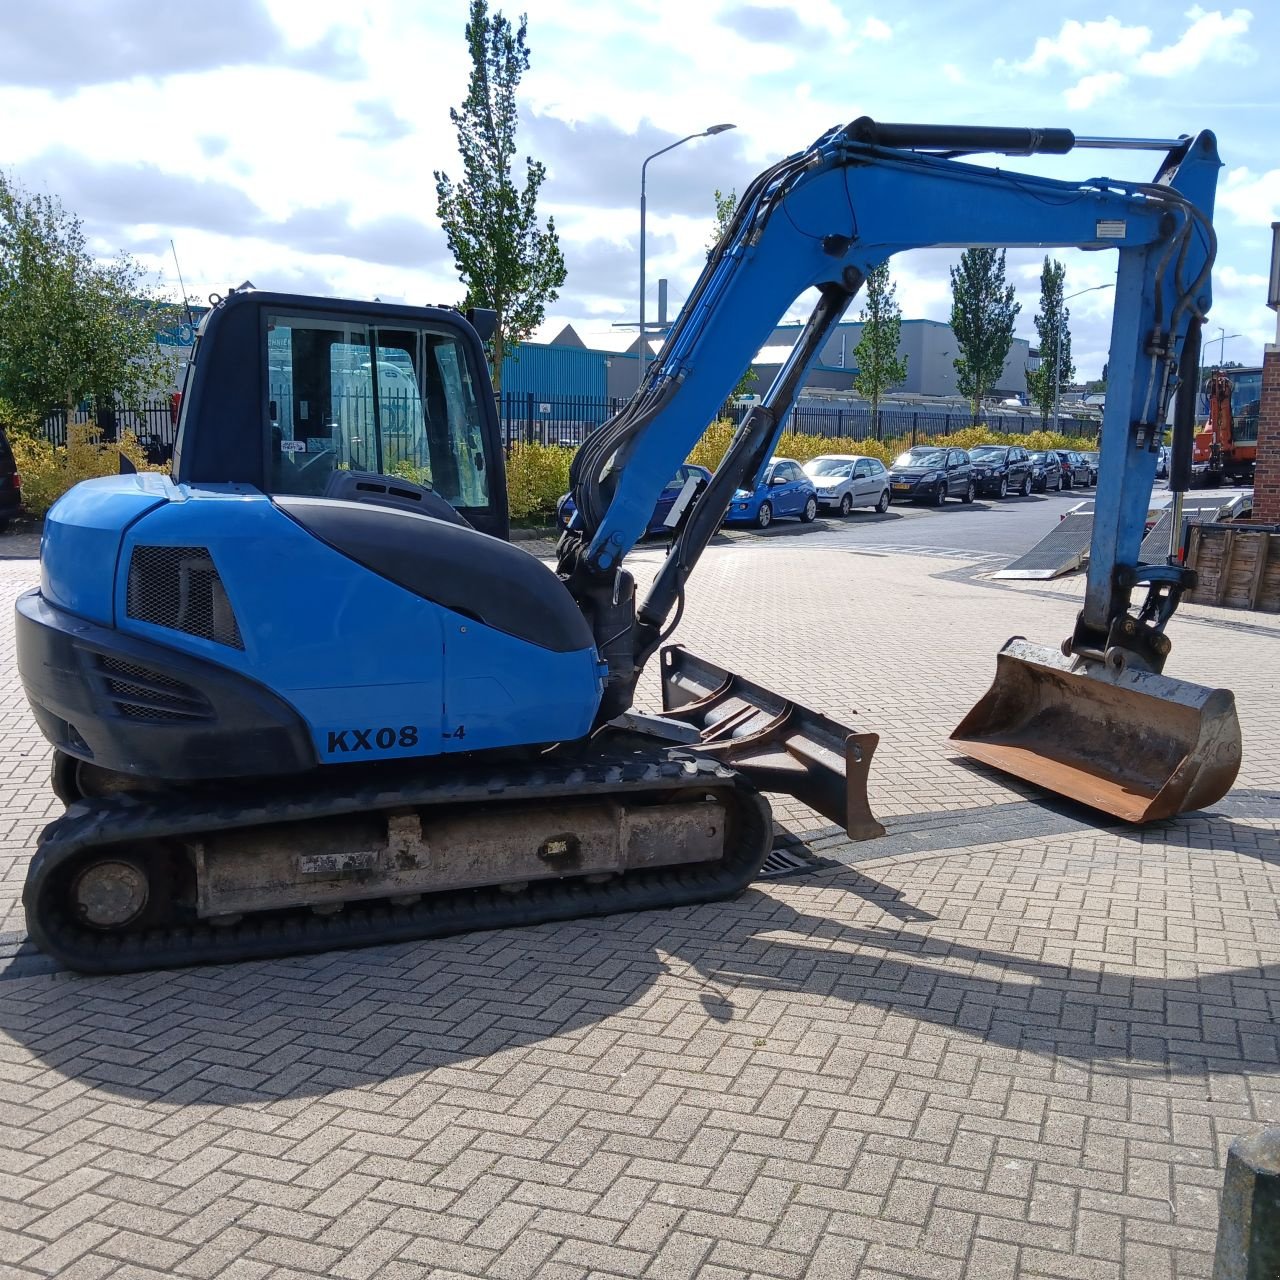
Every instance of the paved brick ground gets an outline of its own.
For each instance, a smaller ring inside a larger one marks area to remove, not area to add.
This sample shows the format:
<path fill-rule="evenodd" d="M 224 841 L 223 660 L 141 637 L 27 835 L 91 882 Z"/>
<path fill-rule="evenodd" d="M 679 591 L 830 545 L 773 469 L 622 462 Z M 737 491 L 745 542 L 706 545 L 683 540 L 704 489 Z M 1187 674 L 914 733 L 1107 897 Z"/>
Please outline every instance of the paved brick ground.
<path fill-rule="evenodd" d="M 1055 642 L 1068 632 L 1077 602 L 1071 589 L 992 585 L 959 559 L 862 555 L 854 535 L 813 537 L 729 541 L 707 556 L 679 640 L 883 736 L 871 790 L 890 835 L 859 847 L 816 836 L 816 851 L 843 864 L 804 878 L 761 885 L 730 904 L 279 962 L 105 979 L 0 976 L 0 1268 L 5 1276 L 137 1277 L 655 1277 L 1177 1277 L 1208 1276 L 1224 1150 L 1234 1135 L 1280 1117 L 1280 1050 L 1276 1035 L 1280 842 L 1275 620 L 1187 609 L 1175 624 L 1172 672 L 1236 687 L 1247 744 L 1239 787 L 1216 811 L 1138 831 L 1110 828 L 952 759 L 944 735 L 990 680 L 995 650 L 1013 632 Z M 44 793 L 45 756 L 11 674 L 0 692 L 0 929 L 21 930 L 17 901 L 32 837 L 57 807 Z M 35 577 L 32 564 L 0 563 L 0 670 L 13 670 L 8 600 Z M 816 825 L 799 805 L 779 812 L 797 830 Z M 660 550 L 638 556 L 651 573 Z"/>

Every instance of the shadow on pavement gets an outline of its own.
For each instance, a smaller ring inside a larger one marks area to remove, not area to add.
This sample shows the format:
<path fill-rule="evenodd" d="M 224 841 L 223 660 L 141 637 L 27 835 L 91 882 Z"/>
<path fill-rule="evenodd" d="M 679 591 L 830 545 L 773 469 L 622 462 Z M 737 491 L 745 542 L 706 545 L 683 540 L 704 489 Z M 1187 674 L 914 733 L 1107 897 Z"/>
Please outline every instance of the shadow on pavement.
<path fill-rule="evenodd" d="M 850 1034 L 873 1039 L 880 1019 L 892 1015 L 935 1026 L 959 1038 L 1139 1075 L 1195 1076 L 1277 1070 L 1280 1052 L 1267 1001 L 1275 998 L 1280 963 L 1200 973 L 1178 943 L 1138 949 L 1139 962 L 1155 968 L 1168 962 L 1179 976 L 1159 977 L 1035 958 L 1041 947 L 1065 948 L 1062 916 L 1089 905 L 1060 905 L 1052 933 L 1033 922 L 1003 920 L 1019 933 L 1016 945 L 980 945 L 935 935 L 928 927 L 935 917 L 873 879 L 847 869 L 807 883 L 834 905 L 845 892 L 882 909 L 882 922 L 845 924 L 752 889 L 732 902 L 289 960 L 92 979 L 65 973 L 5 982 L 0 1028 L 51 1071 L 135 1099 L 222 1104 L 325 1096 L 337 1090 L 379 1085 L 411 1073 L 545 1044 L 566 1071 L 580 1042 L 609 1018 L 608 1039 L 649 1037 L 657 1047 L 672 1020 L 688 1021 L 688 985 L 720 1030 L 729 1032 L 768 993 L 822 998 L 828 1031 L 834 1000 L 848 1010 Z M 1240 853 L 1280 862 L 1275 834 L 1219 820 L 1179 827 L 1190 846 L 1222 849 L 1246 834 L 1261 837 Z M 601 1051 L 596 1045 L 580 1066 L 587 1073 Z M 980 908 L 981 927 L 990 926 L 991 907 Z M 1164 913 L 1149 922 L 1159 936 Z"/>

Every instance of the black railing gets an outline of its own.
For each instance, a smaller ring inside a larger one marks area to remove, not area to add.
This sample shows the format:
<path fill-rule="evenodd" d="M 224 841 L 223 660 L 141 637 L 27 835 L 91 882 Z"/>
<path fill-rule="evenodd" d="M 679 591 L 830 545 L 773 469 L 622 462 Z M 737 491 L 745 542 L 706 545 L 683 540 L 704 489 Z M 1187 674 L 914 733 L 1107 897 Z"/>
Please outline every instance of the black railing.
<path fill-rule="evenodd" d="M 531 443 L 577 447 L 589 433 L 622 408 L 626 401 L 619 398 L 596 398 L 579 396 L 559 397 L 546 397 L 524 392 L 503 392 L 496 400 L 505 443 L 508 448 L 515 443 Z"/>
<path fill-rule="evenodd" d="M 587 435 L 623 407 L 625 399 L 576 396 L 546 397 L 524 392 L 506 392 L 496 399 L 505 446 L 522 442 L 577 447 Z M 176 409 L 168 401 L 153 401 L 134 408 L 97 409 L 86 403 L 71 415 L 70 424 L 98 426 L 105 441 L 114 441 L 124 429 L 136 434 L 150 461 L 158 463 L 171 459 L 176 431 Z M 866 441 L 878 436 L 869 406 L 801 402 L 789 412 L 783 431 L 825 437 Z M 882 408 L 879 437 L 889 439 L 946 436 L 973 424 L 968 410 L 929 406 L 918 408 L 895 405 Z M 978 423 L 1005 434 L 1026 434 L 1043 428 L 1039 414 L 1020 414 L 1003 411 L 982 411 Z M 66 444 L 68 420 L 66 413 L 58 410 L 44 419 L 43 434 L 56 445 Z M 1056 429 L 1066 434 L 1093 437 L 1099 430 L 1099 422 L 1059 417 Z M 717 415 L 738 424 L 749 410 L 748 405 L 729 403 Z"/>
<path fill-rule="evenodd" d="M 67 444 L 68 426 L 90 426 L 99 429 L 103 442 L 115 442 L 122 431 L 133 432 L 151 463 L 160 464 L 171 460 L 176 433 L 176 408 L 166 401 L 151 401 L 132 408 L 116 407 L 99 409 L 91 404 L 82 404 L 68 417 L 66 410 L 58 410 L 49 414 L 42 423 L 42 434 L 55 445 L 61 446 Z"/>
<path fill-rule="evenodd" d="M 576 447 L 588 433 L 618 411 L 627 401 L 618 398 L 556 397 L 543 398 L 529 393 L 505 393 L 498 398 L 498 408 L 507 447 L 519 442 Z M 829 438 L 843 438 L 861 441 L 877 438 L 873 415 L 869 406 L 801 402 L 789 412 L 783 431 Z M 974 424 L 968 408 L 926 407 L 919 408 L 893 405 L 882 408 L 879 438 L 890 439 L 945 436 Z M 1055 429 L 1067 435 L 1095 437 L 1100 425 L 1097 420 L 1080 420 L 1059 416 L 1056 429 L 1052 420 L 1045 425 L 1038 414 L 983 410 L 978 424 L 1006 434 L 1026 434 L 1043 429 Z M 739 424 L 748 411 L 748 405 L 730 403 L 723 406 L 718 416 Z"/>

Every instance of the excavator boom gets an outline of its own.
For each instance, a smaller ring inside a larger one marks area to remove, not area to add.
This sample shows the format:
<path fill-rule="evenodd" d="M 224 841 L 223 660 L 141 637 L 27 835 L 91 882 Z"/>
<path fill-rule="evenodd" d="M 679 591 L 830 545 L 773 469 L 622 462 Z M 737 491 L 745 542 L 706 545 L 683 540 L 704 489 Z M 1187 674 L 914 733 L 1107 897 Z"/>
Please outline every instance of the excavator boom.
<path fill-rule="evenodd" d="M 691 449 L 733 384 L 788 307 L 806 288 L 818 292 L 812 316 L 765 397 L 747 414 L 718 470 L 681 527 L 668 557 L 640 608 L 628 644 L 613 644 L 604 709 L 625 706 L 735 488 L 752 486 L 766 464 L 804 377 L 868 273 L 898 251 L 934 246 L 1065 246 L 1117 250 L 1116 296 L 1086 597 L 1073 634 L 1063 645 L 1076 679 L 1047 678 L 1056 654 L 1005 654 L 983 716 L 967 718 L 952 737 L 958 748 L 997 767 L 1122 817 L 1144 812 L 1081 779 L 1130 776 L 1134 762 L 1120 754 L 1118 725 L 1142 731 L 1155 705 L 1133 685 L 1134 673 L 1160 673 L 1170 646 L 1163 632 L 1189 579 L 1180 564 L 1142 565 L 1140 551 L 1167 411 L 1176 390 L 1181 397 L 1181 488 L 1189 476 L 1195 365 L 1186 368 L 1208 306 L 1215 241 L 1210 212 L 1220 163 L 1212 133 L 1174 139 L 1078 139 L 1068 131 L 883 124 L 865 118 L 838 129 L 759 176 L 747 190 L 637 397 L 586 441 L 573 463 L 572 478 L 578 515 L 560 543 L 560 572 L 585 607 L 617 588 L 622 559 L 644 528 L 657 483 L 670 472 L 674 451 Z M 1062 154 L 1076 146 L 1129 147 L 1163 154 L 1153 180 L 1066 182 L 966 163 L 957 157 L 980 151 Z M 1183 718 L 1180 746 L 1142 756 L 1143 786 L 1169 812 L 1212 800 L 1212 788 L 1179 786 L 1188 769 L 1168 761 L 1197 761 L 1201 738 Z M 596 633 L 618 637 L 617 616 L 602 609 Z M 1055 707 L 1048 720 L 1032 714 L 1041 704 Z M 1078 724 L 1065 738 L 1046 727 Z M 1137 589 L 1147 596 L 1135 611 L 1130 602 Z M 1017 748 L 1005 741 L 1016 723 Z"/>

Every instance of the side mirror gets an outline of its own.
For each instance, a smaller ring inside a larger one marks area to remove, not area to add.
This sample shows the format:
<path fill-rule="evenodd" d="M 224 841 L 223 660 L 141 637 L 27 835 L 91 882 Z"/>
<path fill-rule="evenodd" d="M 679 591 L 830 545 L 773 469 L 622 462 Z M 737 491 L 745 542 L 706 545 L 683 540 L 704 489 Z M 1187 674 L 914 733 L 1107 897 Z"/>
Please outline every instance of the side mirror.
<path fill-rule="evenodd" d="M 787 482 L 786 477 L 778 475 L 776 475 L 770 478 L 770 486 L 773 487 L 782 485 Z"/>

